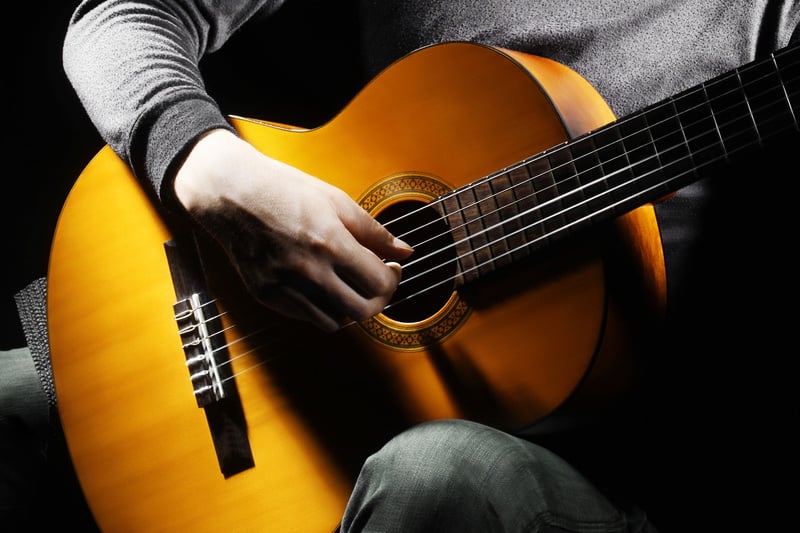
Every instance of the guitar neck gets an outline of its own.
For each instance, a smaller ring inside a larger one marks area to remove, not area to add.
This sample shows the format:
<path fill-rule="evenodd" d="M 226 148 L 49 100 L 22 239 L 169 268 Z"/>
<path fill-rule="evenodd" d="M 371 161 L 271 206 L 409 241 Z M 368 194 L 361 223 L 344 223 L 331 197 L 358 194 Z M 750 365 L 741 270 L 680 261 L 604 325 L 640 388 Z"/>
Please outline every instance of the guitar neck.
<path fill-rule="evenodd" d="M 681 93 L 458 189 L 440 198 L 437 203 L 452 229 L 463 281 L 469 281 L 518 258 L 526 256 L 582 229 L 621 215 L 635 208 L 663 197 L 697 180 L 713 166 L 752 152 L 773 139 L 799 129 L 795 108 L 800 112 L 800 47 L 793 46 L 702 83 Z"/>

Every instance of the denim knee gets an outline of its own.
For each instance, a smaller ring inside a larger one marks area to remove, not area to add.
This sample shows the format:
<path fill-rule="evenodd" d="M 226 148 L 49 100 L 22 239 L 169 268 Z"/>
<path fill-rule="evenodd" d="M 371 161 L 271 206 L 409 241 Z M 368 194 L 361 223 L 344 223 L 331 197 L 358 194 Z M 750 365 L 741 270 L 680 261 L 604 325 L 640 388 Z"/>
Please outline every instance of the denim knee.
<path fill-rule="evenodd" d="M 424 531 L 456 530 L 461 531 L 595 531 L 618 532 L 629 531 L 626 516 L 620 512 L 576 470 L 552 452 L 531 442 L 487 426 L 464 420 L 437 420 L 415 426 L 398 435 L 366 461 L 346 511 L 341 530 Z"/>
<path fill-rule="evenodd" d="M 0 351 L 0 516 L 11 518 L 23 515 L 33 506 L 35 495 L 44 473 L 48 438 L 50 431 L 48 402 L 28 348 L 19 349 Z"/>

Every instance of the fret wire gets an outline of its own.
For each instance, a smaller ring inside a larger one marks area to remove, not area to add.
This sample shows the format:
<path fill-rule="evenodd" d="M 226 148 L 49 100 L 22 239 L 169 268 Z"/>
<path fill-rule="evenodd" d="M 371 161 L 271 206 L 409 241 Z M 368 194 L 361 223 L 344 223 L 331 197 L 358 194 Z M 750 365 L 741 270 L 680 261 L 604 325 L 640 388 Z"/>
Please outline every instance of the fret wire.
<path fill-rule="evenodd" d="M 605 129 L 612 130 L 615 126 L 624 124 L 632 118 L 634 118 L 649 111 L 658 110 L 660 106 L 662 109 L 664 105 L 663 103 L 657 104 L 649 110 L 645 110 L 638 114 L 621 120 L 606 127 L 602 128 L 595 132 L 591 132 L 585 136 L 596 136 L 602 134 Z M 728 93 L 723 93 L 723 95 L 717 95 L 717 97 L 710 96 L 708 93 L 708 83 L 701 84 L 707 100 L 701 104 L 710 108 L 713 99 L 723 96 Z M 497 173 L 496 174 L 488 176 L 477 182 L 463 186 L 462 187 L 451 192 L 450 194 L 456 194 L 475 185 L 475 184 L 485 180 L 492 179 Z M 721 141 L 723 139 L 721 130 L 716 115 L 712 109 L 711 111 L 715 124 L 715 130 L 720 137 Z M 430 205 L 445 201 L 448 195 L 444 195 L 443 197 L 431 203 Z M 550 151 L 546 151 L 531 159 L 535 160 L 538 159 L 545 155 Z M 725 146 L 724 139 L 722 148 L 729 154 L 730 149 Z M 531 162 L 522 161 L 517 165 L 531 164 Z M 413 214 L 413 212 L 404 215 L 398 218 L 404 218 Z M 720 79 L 711 80 L 719 83 Z M 391 221 L 385 224 L 388 226 L 391 222 Z M 793 63 L 789 66 L 797 64 Z M 603 149 L 601 147 L 598 151 Z M 652 127 L 658 126 L 657 124 Z"/>
<path fill-rule="evenodd" d="M 526 162 L 524 161 L 519 164 L 521 165 L 530 165 L 542 159 L 544 156 L 549 155 L 549 150 L 538 156 L 534 157 L 531 161 Z M 602 128 L 599 130 L 587 135 L 591 136 L 595 136 L 605 133 L 603 132 L 613 131 L 618 128 L 612 127 Z M 649 111 L 651 112 L 655 110 L 663 109 L 666 105 L 662 103 L 661 105 L 657 105 L 652 108 L 648 110 L 643 111 L 641 114 L 644 114 Z M 715 127 L 715 131 L 720 135 L 720 125 L 717 121 L 716 116 L 712 111 L 712 117 L 714 117 Z M 474 184 L 470 184 L 470 185 L 457 189 L 452 193 L 459 193 L 474 186 Z M 619 124 L 624 124 L 630 121 L 630 118 L 610 125 L 608 126 L 615 126 Z M 490 179 L 499 174 L 496 174 L 479 180 L 479 182 L 485 180 Z M 661 152 L 663 154 L 670 150 L 676 149 L 676 146 L 672 146 L 666 150 Z M 730 150 L 723 145 L 723 149 L 725 150 L 726 154 L 726 158 Z M 534 184 L 537 176 L 534 175 L 531 180 Z M 707 95 L 707 88 L 704 83 L 703 88 Z M 673 119 L 675 118 L 674 113 L 669 117 Z M 639 116 L 640 114 L 636 114 L 634 118 Z M 682 114 L 686 114 L 686 111 L 683 111 Z M 479 200 L 475 203 L 478 203 L 483 200 Z M 716 98 L 721 97 L 718 94 Z M 602 148 L 609 148 L 606 146 Z M 728 92 L 723 94 L 729 94 Z M 660 124 L 656 124 L 657 127 Z M 451 214 L 453 212 L 447 212 Z M 402 234 L 400 237 L 402 238 Z"/>
<path fill-rule="evenodd" d="M 622 199 L 617 201 L 611 205 L 612 207 L 616 206 L 618 207 L 625 206 L 638 198 L 641 194 L 627 195 Z M 564 230 L 566 228 L 561 226 L 554 231 L 550 231 L 544 234 L 540 237 L 537 237 L 535 242 L 539 242 L 543 239 L 548 239 L 554 234 Z M 676 181 L 680 178 L 685 178 L 685 174 L 690 171 L 694 172 L 697 170 L 692 167 L 688 171 L 684 171 L 679 173 L 666 181 L 672 182 Z M 408 282 L 418 277 L 418 275 L 407 279 L 404 281 Z M 613 194 L 617 188 L 616 186 L 613 190 L 609 191 L 609 194 Z M 652 187 L 642 192 L 651 192 Z M 684 158 L 676 161 L 680 163 L 684 162 Z M 623 182 L 621 186 L 627 185 L 629 183 Z M 715 162 L 719 160 L 718 157 L 711 162 Z M 609 207 L 602 211 L 604 212 L 608 211 Z M 437 254 L 444 252 L 441 249 Z M 467 272 L 462 272 L 461 275 L 467 274 Z M 477 265 L 475 269 L 483 265 Z M 574 224 L 571 224 L 566 227 L 570 227 Z M 534 243 L 529 243 L 526 247 Z M 747 147 L 750 145 L 746 145 L 743 147 Z M 541 207 L 540 203 L 537 207 Z M 624 168 L 621 170 L 628 170 Z M 674 162 L 670 164 L 676 164 Z M 575 191 L 571 191 L 569 194 Z M 454 243 L 455 245 L 459 243 Z"/>
<path fill-rule="evenodd" d="M 750 118 L 753 125 L 754 130 L 759 140 L 759 144 L 763 144 L 763 140 L 757 123 L 750 104 L 750 100 L 749 100 L 742 84 L 740 70 L 736 68 L 735 72 L 739 86 L 740 91 L 742 95 L 746 106 L 748 110 L 748 115 Z"/>
<path fill-rule="evenodd" d="M 729 155 L 730 153 L 727 147 L 719 125 L 717 117 L 713 110 L 711 104 L 711 100 L 706 83 L 701 83 L 706 99 L 705 105 L 709 109 L 709 113 L 714 123 L 714 129 L 720 139 L 720 143 L 722 147 L 725 154 L 725 158 L 729 163 Z"/>
<path fill-rule="evenodd" d="M 441 280 L 434 285 L 426 287 L 420 291 L 410 295 L 401 301 L 406 301 L 443 284 L 451 282 L 455 280 L 457 276 L 453 276 Z M 634 200 L 638 201 L 636 197 L 630 197 L 618 201 L 614 204 L 610 204 L 604 211 L 613 211 L 616 207 L 630 203 Z M 569 229 L 568 227 L 563 227 L 552 234 L 540 236 L 537 240 L 546 239 L 553 237 L 555 233 Z M 677 181 L 684 177 L 683 175 L 676 175 L 667 181 Z M 384 311 L 402 302 L 399 300 L 388 305 L 384 310 Z M 526 249 L 537 242 L 533 242 L 523 245 Z M 411 279 L 401 281 L 401 284 L 412 280 Z M 513 253 L 517 250 L 510 250 L 509 253 Z M 478 265 L 473 268 L 478 268 L 482 265 Z M 468 273 L 461 273 L 461 275 L 468 274 Z"/>
<path fill-rule="evenodd" d="M 780 67 L 778 65 L 776 56 L 774 54 L 770 57 L 775 68 L 776 75 L 777 75 L 780 83 L 779 84 L 783 92 L 787 102 L 790 113 L 795 124 L 798 124 L 797 118 L 794 112 L 794 109 L 791 103 L 783 78 Z"/>

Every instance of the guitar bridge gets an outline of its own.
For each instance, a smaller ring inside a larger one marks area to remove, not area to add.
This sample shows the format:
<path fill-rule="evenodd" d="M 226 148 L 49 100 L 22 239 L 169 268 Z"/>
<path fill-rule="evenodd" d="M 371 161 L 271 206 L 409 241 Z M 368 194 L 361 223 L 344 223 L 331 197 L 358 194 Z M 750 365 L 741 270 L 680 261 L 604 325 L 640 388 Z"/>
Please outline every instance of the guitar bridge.
<path fill-rule="evenodd" d="M 193 235 L 184 236 L 163 243 L 173 281 L 176 298 L 173 310 L 196 403 L 204 411 L 221 471 L 226 478 L 253 467 L 254 461 L 248 435 L 246 422 L 240 396 L 233 375 L 220 312 L 214 299 L 210 297 L 198 244 Z"/>
<path fill-rule="evenodd" d="M 180 336 L 194 394 L 198 407 L 204 407 L 225 397 L 226 393 L 224 385 L 225 381 L 221 376 L 220 368 L 215 355 L 218 349 L 214 347 L 212 336 L 219 333 L 210 333 L 212 323 L 218 321 L 218 314 L 214 305 L 203 293 L 193 293 L 187 298 L 182 299 L 174 304 L 175 318 Z"/>

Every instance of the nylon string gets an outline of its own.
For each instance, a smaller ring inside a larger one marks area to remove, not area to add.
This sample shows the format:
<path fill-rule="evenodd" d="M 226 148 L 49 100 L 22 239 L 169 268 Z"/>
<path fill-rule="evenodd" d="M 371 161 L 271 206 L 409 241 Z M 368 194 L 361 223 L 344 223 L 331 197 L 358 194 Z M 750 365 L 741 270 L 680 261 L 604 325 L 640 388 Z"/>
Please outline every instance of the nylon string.
<path fill-rule="evenodd" d="M 496 224 L 484 228 L 479 232 L 444 247 L 426 256 L 419 257 L 404 265 L 404 268 L 442 253 L 449 249 L 465 242 L 520 217 L 526 216 L 555 202 L 560 202 L 567 196 L 580 193 L 590 186 L 604 181 L 620 172 L 627 172 L 639 165 L 677 148 L 686 147 L 690 141 L 712 132 L 719 133 L 721 127 L 728 125 L 746 116 L 754 117 L 752 110 L 750 112 L 736 117 L 725 124 L 715 125 L 715 128 L 706 130 L 695 136 L 673 145 L 641 160 L 610 173 L 572 190 L 567 193 L 525 210 Z M 584 217 L 545 233 L 530 241 L 461 272 L 441 280 L 387 306 L 384 311 L 393 306 L 416 297 L 443 284 L 455 281 L 458 277 L 474 271 L 495 261 L 501 257 L 507 256 L 530 246 L 557 233 L 564 231 L 588 218 L 609 210 L 637 196 L 641 195 L 644 191 L 640 191 L 635 194 L 619 200 L 599 211 L 593 212 Z M 629 185 L 645 178 L 670 166 L 692 158 L 701 151 L 716 147 L 712 145 L 699 150 L 690 151 L 688 155 L 680 158 L 649 172 L 595 195 L 565 209 L 538 220 L 533 224 L 523 227 L 505 235 L 501 238 L 487 243 L 469 252 L 471 254 L 505 240 L 509 236 L 526 230 L 535 225 L 540 225 L 577 207 L 611 193 L 620 187 Z M 561 147 L 557 146 L 530 158 L 457 189 L 419 208 L 404 214 L 384 224 L 387 228 L 405 218 L 443 202 L 462 191 L 488 181 L 546 156 L 554 150 Z M 415 248 L 434 239 L 448 234 L 455 230 L 466 226 L 519 203 L 523 200 L 536 196 L 567 181 L 577 178 L 582 174 L 600 167 L 602 163 L 570 175 L 559 181 L 555 182 L 540 190 L 517 199 L 513 202 L 483 214 L 463 224 L 450 228 L 446 231 L 416 244 L 408 243 Z M 608 147 L 605 145 L 593 150 L 537 175 L 531 176 L 520 183 L 512 185 L 491 195 L 461 207 L 450 214 L 457 214 L 480 205 L 481 203 L 492 199 L 500 193 L 510 191 L 522 185 L 527 185 L 538 177 L 546 176 L 554 170 L 570 165 L 586 157 L 595 156 L 602 149 Z M 633 132 L 614 141 L 614 144 L 621 143 L 626 139 L 638 134 L 651 131 L 655 126 L 680 117 L 711 103 L 707 101 L 669 116 L 666 120 L 652 124 L 642 129 Z M 713 159 L 648 188 L 645 191 L 659 187 L 697 170 L 722 158 L 726 158 L 733 152 L 728 152 L 722 145 L 725 155 Z M 621 119 L 581 137 L 568 141 L 568 143 L 586 138 L 592 138 L 614 126 L 618 126 L 639 116 L 638 112 L 636 115 Z M 226 349 L 246 339 L 264 332 L 266 328 L 262 328 L 235 339 L 214 349 L 212 353 Z M 413 276 L 402 280 L 399 285 L 410 282 L 419 277 L 448 264 L 458 260 L 462 257 L 457 256 Z M 263 344 L 239 354 L 219 364 L 221 368 L 251 353 L 262 349 L 265 345 Z M 266 363 L 266 359 L 242 370 L 223 380 L 225 382 Z M 716 97 L 717 98 L 739 92 L 746 86 L 762 80 L 767 76 L 764 76 L 744 85 L 738 87 Z M 794 119 L 794 112 L 788 99 L 798 94 L 787 92 L 786 87 L 782 84 L 788 107 Z M 783 101 L 773 101 L 755 111 L 762 111 L 783 103 Z M 627 158 L 629 152 L 626 150 L 621 154 L 605 160 L 605 164 L 620 158 Z M 673 103 L 671 99 L 655 106 L 653 110 L 662 109 Z M 206 323 L 224 316 L 228 313 L 224 311 L 205 320 Z M 231 325 L 212 333 L 210 337 L 221 334 L 235 326 Z M 439 221 L 433 220 L 411 230 L 416 231 Z M 681 132 L 691 125 L 697 125 L 699 120 L 685 125 L 681 124 Z M 655 146 L 656 141 L 664 139 L 663 135 L 659 138 L 652 138 L 649 144 Z M 200 305 L 201 307 L 212 304 L 217 300 L 211 300 Z M 751 101 L 764 93 L 750 97 Z M 750 143 L 738 149 L 746 148 L 754 143 Z M 731 110 L 732 106 L 717 112 Z M 408 232 L 397 236 L 402 239 Z M 728 138 L 733 139 L 738 133 Z"/>

